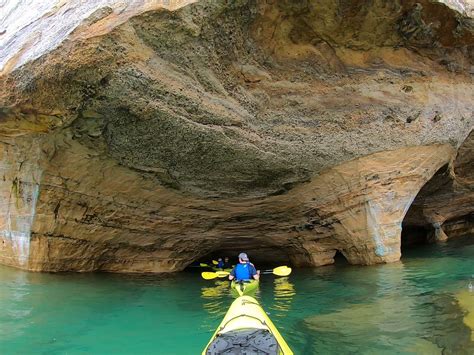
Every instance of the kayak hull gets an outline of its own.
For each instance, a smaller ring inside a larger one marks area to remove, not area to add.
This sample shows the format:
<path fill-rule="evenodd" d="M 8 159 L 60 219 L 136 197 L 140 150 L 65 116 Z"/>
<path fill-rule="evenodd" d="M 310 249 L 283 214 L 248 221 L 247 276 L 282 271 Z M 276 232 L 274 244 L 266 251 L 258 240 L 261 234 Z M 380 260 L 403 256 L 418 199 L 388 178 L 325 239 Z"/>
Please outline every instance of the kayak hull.
<path fill-rule="evenodd" d="M 259 285 L 259 281 L 257 280 L 251 280 L 240 282 L 233 280 L 231 283 L 231 288 L 234 293 L 239 296 L 248 295 L 254 295 Z"/>
<path fill-rule="evenodd" d="M 259 304 L 256 299 L 250 296 L 240 296 L 232 304 L 209 342 L 203 351 L 201 355 L 214 355 L 222 352 L 231 353 L 233 344 L 237 344 L 236 349 L 243 353 L 253 353 L 257 350 L 261 350 L 261 347 L 265 347 L 264 353 L 279 355 L 292 355 L 293 353 L 273 323 Z M 231 347 L 224 350 L 223 346 Z M 244 343 L 248 339 L 250 343 Z"/>

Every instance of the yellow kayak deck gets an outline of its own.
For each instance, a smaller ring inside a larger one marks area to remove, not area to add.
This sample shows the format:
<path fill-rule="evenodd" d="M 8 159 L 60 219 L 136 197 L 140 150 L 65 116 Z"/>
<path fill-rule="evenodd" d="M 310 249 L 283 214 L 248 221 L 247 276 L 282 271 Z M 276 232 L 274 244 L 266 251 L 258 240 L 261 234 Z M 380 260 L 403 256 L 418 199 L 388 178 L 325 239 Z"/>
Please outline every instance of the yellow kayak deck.
<path fill-rule="evenodd" d="M 238 281 L 233 280 L 231 283 L 231 289 L 236 292 L 238 296 L 249 295 L 254 295 L 254 294 L 258 288 L 259 284 L 259 280 Z"/>
<path fill-rule="evenodd" d="M 269 353 L 277 355 L 289 355 L 293 353 L 273 323 L 254 297 L 246 296 L 241 296 L 234 301 L 207 345 L 201 354 L 206 355 L 210 355 L 219 354 L 219 348 L 223 343 L 228 344 L 234 340 L 239 343 L 238 348 L 246 353 L 253 350 L 260 345 L 264 343 L 268 344 Z M 257 342 L 245 344 L 245 339 L 253 340 L 259 338 Z M 219 343 L 220 339 L 225 339 L 225 341 Z M 248 344 L 248 349 L 245 348 Z"/>

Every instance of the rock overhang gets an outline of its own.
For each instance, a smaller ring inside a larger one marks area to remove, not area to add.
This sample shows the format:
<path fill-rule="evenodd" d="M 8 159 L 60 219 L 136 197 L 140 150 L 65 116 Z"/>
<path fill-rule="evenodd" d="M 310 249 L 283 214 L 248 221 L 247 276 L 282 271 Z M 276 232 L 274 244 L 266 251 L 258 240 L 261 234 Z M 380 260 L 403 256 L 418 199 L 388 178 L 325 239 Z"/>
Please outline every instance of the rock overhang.
<path fill-rule="evenodd" d="M 254 239 L 256 245 L 267 245 L 286 250 L 296 265 L 320 265 L 330 263 L 338 249 L 353 263 L 391 262 L 399 257 L 399 234 L 407 203 L 397 212 L 386 213 L 387 201 L 395 201 L 409 180 L 419 189 L 440 166 L 449 162 L 454 153 L 445 147 L 458 148 L 472 129 L 472 85 L 469 69 L 472 33 L 461 23 L 451 47 L 446 47 L 443 23 L 428 32 L 431 5 L 421 1 L 423 8 L 392 3 L 377 9 L 351 4 L 343 13 L 362 22 L 355 42 L 347 42 L 353 30 L 334 20 L 338 4 L 307 2 L 308 12 L 290 2 L 258 2 L 249 6 L 246 1 L 233 4 L 201 2 L 174 12 L 149 12 L 132 18 L 99 37 L 87 36 L 88 26 L 80 28 L 82 34 L 39 59 L 20 68 L 5 77 L 6 118 L 2 126 L 5 137 L 17 147 L 5 160 L 26 161 L 37 168 L 29 171 L 10 163 L 4 189 L 12 208 L 4 216 L 6 232 L 19 229 L 6 222 L 21 213 L 10 197 L 14 180 L 41 191 L 37 201 L 32 191 L 21 198 L 31 219 L 30 228 L 19 228 L 31 236 L 31 260 L 22 266 L 37 270 L 167 271 L 176 269 L 244 235 Z M 407 153 L 406 159 L 394 160 L 401 166 L 412 162 L 428 170 L 400 179 L 404 183 L 391 191 L 377 187 L 407 173 L 393 166 L 391 171 L 382 174 L 394 151 Z M 332 170 L 338 173 L 330 178 L 339 183 L 322 188 L 312 209 L 307 206 L 306 193 L 294 195 L 302 185 L 306 188 Z M 373 36 L 369 31 L 378 17 L 371 13 L 391 12 L 390 22 Z M 325 14 L 336 27 L 323 30 L 314 18 L 317 6 L 326 6 Z M 366 157 L 376 158 L 371 174 L 361 172 L 359 162 Z M 9 235 L 5 240 L 12 256 L 25 248 Z M 321 203 L 331 191 L 342 191 L 345 185 L 351 187 L 326 206 Z M 34 159 L 25 147 L 34 143 L 38 148 Z M 410 185 L 408 201 L 416 196 L 417 190 Z M 370 175 L 375 185 L 368 190 L 365 178 Z M 445 9 L 448 18 L 459 16 Z M 290 15 L 280 22 L 282 12 Z M 426 154 L 427 148 L 440 154 Z M 427 160 L 418 162 L 417 154 Z"/>

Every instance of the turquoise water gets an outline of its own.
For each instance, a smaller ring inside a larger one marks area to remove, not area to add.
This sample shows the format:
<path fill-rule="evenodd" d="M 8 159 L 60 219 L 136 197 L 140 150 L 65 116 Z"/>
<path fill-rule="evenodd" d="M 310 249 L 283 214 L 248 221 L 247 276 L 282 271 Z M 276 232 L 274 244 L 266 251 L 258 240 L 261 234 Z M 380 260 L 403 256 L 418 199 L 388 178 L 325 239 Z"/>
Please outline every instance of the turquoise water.
<path fill-rule="evenodd" d="M 312 270 L 295 270 L 289 278 L 277 278 L 264 274 L 257 297 L 296 354 L 474 354 L 474 335 L 466 324 L 466 305 L 472 308 L 474 304 L 474 293 L 468 290 L 469 279 L 474 276 L 474 238 L 466 238 L 441 245 L 424 246 L 405 252 L 401 263 L 369 267 L 348 266 L 344 263 Z M 0 354 L 197 354 L 201 352 L 232 301 L 227 282 L 202 280 L 197 272 L 186 272 L 175 275 L 55 274 L 30 273 L 0 266 Z"/>

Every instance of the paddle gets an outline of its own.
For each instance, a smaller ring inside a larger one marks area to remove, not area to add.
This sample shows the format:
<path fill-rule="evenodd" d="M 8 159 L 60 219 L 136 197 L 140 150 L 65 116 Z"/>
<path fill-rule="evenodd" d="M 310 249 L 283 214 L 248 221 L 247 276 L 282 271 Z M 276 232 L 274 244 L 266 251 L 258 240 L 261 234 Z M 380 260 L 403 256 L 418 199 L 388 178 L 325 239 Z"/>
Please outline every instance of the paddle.
<path fill-rule="evenodd" d="M 275 268 L 271 270 L 265 270 L 260 272 L 260 274 L 273 274 L 277 276 L 289 276 L 292 271 L 292 269 L 286 266 L 281 266 Z M 223 271 L 217 271 L 215 272 L 205 272 L 201 273 L 201 275 L 204 279 L 209 280 L 214 279 L 218 277 L 221 278 L 225 277 L 229 275 L 229 272 Z"/>
<path fill-rule="evenodd" d="M 204 279 L 209 280 L 219 277 L 219 278 L 226 277 L 229 275 L 229 272 L 223 271 L 217 271 L 215 272 L 202 272 L 201 275 Z"/>
<path fill-rule="evenodd" d="M 278 276 L 288 276 L 292 271 L 292 269 L 286 266 L 279 266 L 281 267 L 277 267 L 271 270 L 267 270 L 261 271 L 261 274 L 274 274 Z"/>
<path fill-rule="evenodd" d="M 210 268 L 215 267 L 206 263 L 201 263 L 203 262 L 199 263 L 199 265 L 191 265 L 188 267 L 195 267 L 206 268 Z"/>
<path fill-rule="evenodd" d="M 213 266 L 206 263 L 201 263 L 200 262 L 199 267 L 213 267 Z M 213 260 L 212 259 L 212 264 L 215 265 L 219 264 L 218 263 L 217 261 Z"/>

